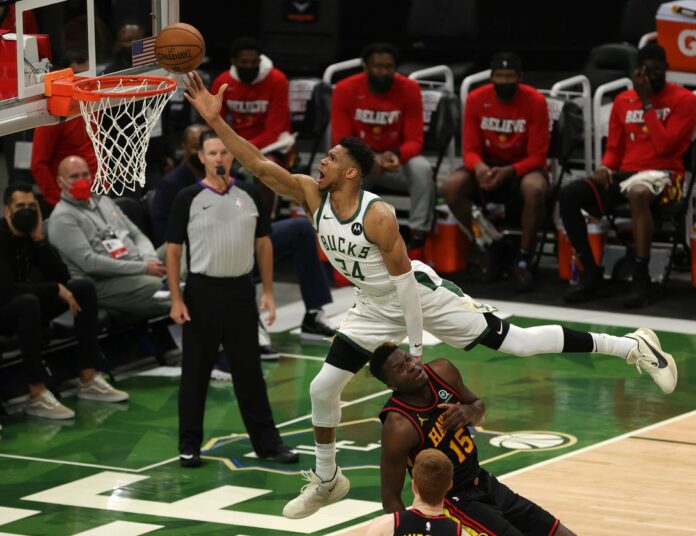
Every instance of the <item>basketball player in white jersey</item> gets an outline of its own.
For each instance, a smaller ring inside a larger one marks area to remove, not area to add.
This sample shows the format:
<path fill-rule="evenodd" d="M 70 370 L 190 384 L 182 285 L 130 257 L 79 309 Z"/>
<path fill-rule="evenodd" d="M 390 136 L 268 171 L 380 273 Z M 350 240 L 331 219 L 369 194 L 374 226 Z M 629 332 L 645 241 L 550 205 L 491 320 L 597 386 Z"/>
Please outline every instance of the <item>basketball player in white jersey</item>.
<path fill-rule="evenodd" d="M 356 286 L 355 303 L 340 326 L 321 370 L 311 383 L 310 390 L 316 447 L 316 467 L 303 475 L 308 482 L 299 495 L 285 506 L 282 515 L 294 519 L 309 516 L 322 506 L 338 501 L 348 493 L 351 485 L 335 462 L 336 428 L 340 421 L 340 393 L 347 383 L 369 360 L 373 351 L 387 341 L 399 343 L 408 335 L 411 354 L 422 356 L 422 333 L 424 328 L 449 345 L 468 350 L 479 344 L 504 352 L 522 356 L 546 353 L 592 352 L 617 356 L 647 372 L 664 392 L 671 393 L 677 382 L 677 370 L 672 356 L 663 351 L 655 334 L 644 327 L 623 337 L 576 331 L 557 325 L 520 328 L 494 315 L 495 308 L 475 302 L 452 283 L 439 277 L 429 266 L 408 258 L 393 209 L 378 197 L 361 189 L 361 179 L 370 172 L 374 162 L 370 146 L 356 138 L 344 138 L 321 160 L 317 179 L 301 174 L 293 174 L 264 157 L 254 146 L 236 134 L 219 114 L 225 86 L 214 96 L 207 91 L 196 72 L 188 74 L 186 97 L 218 135 L 228 149 L 241 164 L 278 194 L 294 198 L 311 218 L 323 249 L 333 266 Z"/>

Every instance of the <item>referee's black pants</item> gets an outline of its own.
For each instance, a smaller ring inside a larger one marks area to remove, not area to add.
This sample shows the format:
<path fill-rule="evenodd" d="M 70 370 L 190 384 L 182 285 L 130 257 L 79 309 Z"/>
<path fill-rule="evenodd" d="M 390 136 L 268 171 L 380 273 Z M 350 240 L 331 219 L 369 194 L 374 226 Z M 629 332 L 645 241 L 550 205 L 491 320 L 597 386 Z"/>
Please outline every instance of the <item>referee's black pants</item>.
<path fill-rule="evenodd" d="M 258 341 L 258 311 L 255 298 L 255 288 L 249 276 L 230 278 L 216 278 L 194 274 L 189 274 L 183 296 L 191 318 L 183 327 L 183 352 L 179 399 L 179 450 L 183 453 L 199 453 L 203 437 L 203 424 L 207 390 L 214 361 L 221 343 L 228 359 L 235 393 L 241 415 L 256 455 L 264 456 L 275 453 L 281 441 L 279 433 L 275 426 L 262 373 Z"/>

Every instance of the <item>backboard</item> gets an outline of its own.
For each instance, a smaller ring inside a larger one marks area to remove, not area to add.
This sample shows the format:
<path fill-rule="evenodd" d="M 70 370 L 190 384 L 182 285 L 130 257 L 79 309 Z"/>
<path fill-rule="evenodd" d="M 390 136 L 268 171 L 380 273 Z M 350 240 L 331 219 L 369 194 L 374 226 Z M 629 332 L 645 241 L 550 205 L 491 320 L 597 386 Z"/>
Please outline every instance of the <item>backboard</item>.
<path fill-rule="evenodd" d="M 72 66 L 75 73 L 81 76 L 93 76 L 113 73 L 169 75 L 157 65 L 151 52 L 154 38 L 164 26 L 179 20 L 179 0 L 121 0 L 114 2 L 107 0 L 0 0 L 0 136 L 45 125 L 57 123 L 62 119 L 48 113 L 43 81 L 44 73 Z"/>

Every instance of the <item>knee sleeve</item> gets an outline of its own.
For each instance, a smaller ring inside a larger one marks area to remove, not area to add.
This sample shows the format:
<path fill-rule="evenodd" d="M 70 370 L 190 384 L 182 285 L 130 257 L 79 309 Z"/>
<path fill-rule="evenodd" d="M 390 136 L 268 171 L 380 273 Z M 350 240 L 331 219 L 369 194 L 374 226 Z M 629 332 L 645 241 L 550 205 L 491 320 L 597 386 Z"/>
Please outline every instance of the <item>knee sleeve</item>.
<path fill-rule="evenodd" d="M 341 415 L 340 396 L 342 390 L 354 374 L 325 363 L 319 373 L 312 381 L 310 385 L 310 394 L 312 405 L 312 424 L 318 427 L 335 428 L 340 422 Z"/>
<path fill-rule="evenodd" d="M 519 356 L 527 356 L 548 353 L 561 353 L 563 349 L 563 333 L 561 325 L 552 325 L 536 326 L 528 328 L 522 328 L 510 324 L 510 328 L 499 349 L 500 351 Z"/>

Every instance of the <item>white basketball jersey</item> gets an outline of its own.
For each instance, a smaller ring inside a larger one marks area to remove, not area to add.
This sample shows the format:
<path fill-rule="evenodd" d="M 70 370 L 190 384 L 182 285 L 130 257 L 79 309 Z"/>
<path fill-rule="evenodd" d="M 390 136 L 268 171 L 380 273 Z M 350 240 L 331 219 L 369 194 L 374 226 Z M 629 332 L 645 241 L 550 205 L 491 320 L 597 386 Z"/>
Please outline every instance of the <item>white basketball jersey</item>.
<path fill-rule="evenodd" d="M 357 287 L 370 294 L 377 296 L 383 296 L 394 289 L 394 285 L 390 280 L 388 271 L 378 247 L 367 239 L 364 232 L 364 217 L 371 204 L 382 200 L 375 194 L 361 190 L 357 210 L 350 218 L 342 221 L 334 211 L 330 199 L 330 193 L 325 194 L 319 207 L 314 216 L 314 225 L 319 239 L 320 245 L 333 267 Z"/>

